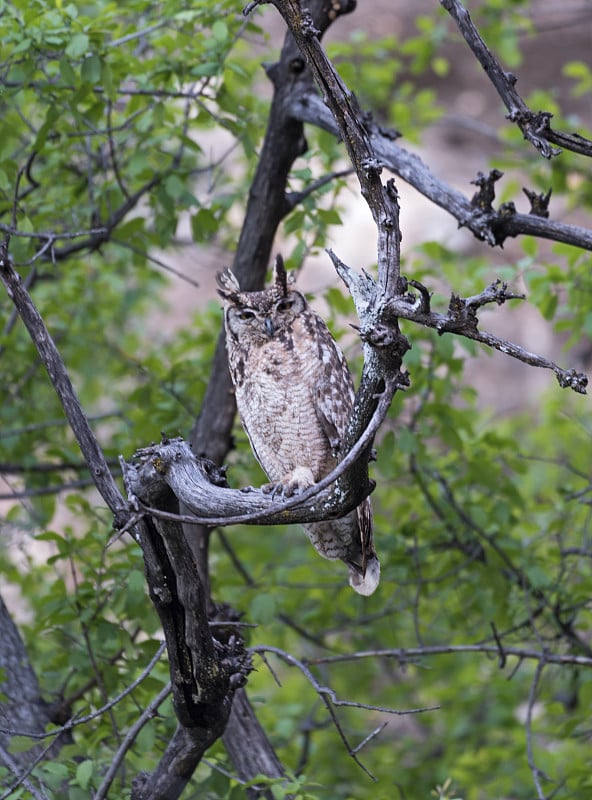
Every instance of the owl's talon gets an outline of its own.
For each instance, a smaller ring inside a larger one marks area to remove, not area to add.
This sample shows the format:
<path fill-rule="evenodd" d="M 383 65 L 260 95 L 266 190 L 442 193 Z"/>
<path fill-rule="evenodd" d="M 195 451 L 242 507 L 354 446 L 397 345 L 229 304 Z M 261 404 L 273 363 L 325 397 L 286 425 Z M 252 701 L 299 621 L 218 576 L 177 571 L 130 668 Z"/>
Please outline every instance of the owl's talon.
<path fill-rule="evenodd" d="M 264 494 L 270 494 L 273 500 L 277 499 L 287 499 L 304 491 L 315 483 L 312 471 L 307 467 L 296 467 L 293 471 L 285 475 L 281 481 L 265 484 L 260 488 Z"/>
<path fill-rule="evenodd" d="M 262 494 L 270 494 L 272 500 L 283 500 L 287 497 L 291 497 L 294 493 L 290 486 L 286 486 L 282 483 L 265 483 L 261 488 Z"/>
<path fill-rule="evenodd" d="M 282 484 L 278 482 L 271 482 L 273 483 L 268 483 L 261 486 L 261 490 L 263 494 L 267 495 L 271 495 L 271 499 L 274 500 L 278 494 L 283 495 L 283 490 L 284 488 Z"/>

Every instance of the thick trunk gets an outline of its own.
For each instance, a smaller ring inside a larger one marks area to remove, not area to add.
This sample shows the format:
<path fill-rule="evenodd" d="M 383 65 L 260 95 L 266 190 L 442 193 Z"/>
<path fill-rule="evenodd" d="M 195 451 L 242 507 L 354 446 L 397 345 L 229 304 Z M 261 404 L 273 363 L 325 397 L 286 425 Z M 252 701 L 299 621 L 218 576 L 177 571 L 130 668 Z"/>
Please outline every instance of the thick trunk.
<path fill-rule="evenodd" d="M 20 752 L 9 753 L 10 742 L 14 735 L 24 736 L 28 733 L 42 733 L 50 720 L 50 708 L 41 696 L 38 680 L 31 664 L 21 636 L 1 596 L 0 597 L 0 698 L 0 764 L 16 767 L 19 771 L 29 765 L 42 745 L 31 739 L 31 749 Z"/>

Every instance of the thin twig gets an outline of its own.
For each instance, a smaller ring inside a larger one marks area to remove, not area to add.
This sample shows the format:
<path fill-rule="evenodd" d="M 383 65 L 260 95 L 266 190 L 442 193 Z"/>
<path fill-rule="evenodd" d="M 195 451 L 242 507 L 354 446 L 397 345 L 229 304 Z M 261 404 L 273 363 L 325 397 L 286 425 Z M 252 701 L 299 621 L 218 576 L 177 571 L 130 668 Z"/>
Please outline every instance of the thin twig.
<path fill-rule="evenodd" d="M 499 649 L 498 645 L 478 644 L 472 645 L 436 645 L 411 648 L 377 649 L 337 655 L 321 656 L 305 660 L 305 664 L 327 664 L 357 660 L 367 658 L 392 658 L 403 664 L 425 657 L 463 653 L 475 653 L 499 656 Z M 592 668 L 592 657 L 571 654 L 545 653 L 544 659 L 546 664 L 571 665 Z M 504 646 L 504 653 L 506 657 L 513 656 L 521 660 L 541 660 L 541 651 L 518 647 Z"/>
<path fill-rule="evenodd" d="M 143 249 L 132 244 L 131 242 L 122 240 L 116 237 L 112 237 L 111 242 L 132 252 L 145 258 L 148 262 L 152 263 L 187 283 L 195 288 L 199 288 L 200 284 L 195 279 L 160 259 L 147 249 Z"/>
<path fill-rule="evenodd" d="M 97 227 L 76 231 L 59 232 L 53 231 L 23 231 L 18 229 L 14 224 L 8 225 L 5 223 L 0 223 L 0 231 L 10 236 L 15 238 L 48 240 L 52 242 L 60 240 L 71 240 L 83 237 L 94 237 L 106 234 L 109 230 L 105 227 Z"/>
<path fill-rule="evenodd" d="M 375 738 L 387 727 L 388 723 L 389 722 L 385 721 L 364 738 L 354 749 L 354 753 L 357 753 L 361 750 L 371 741 Z"/>
<path fill-rule="evenodd" d="M 170 681 L 148 705 L 136 721 L 129 729 L 114 756 L 102 782 L 92 800 L 104 800 L 127 752 L 133 744 L 139 733 L 146 724 L 156 715 L 157 711 L 160 706 L 172 692 L 172 687 Z"/>
<path fill-rule="evenodd" d="M 539 658 L 531 684 L 529 692 L 526 717 L 525 723 L 528 764 L 532 774 L 539 800 L 547 800 L 540 781 L 541 777 L 548 780 L 547 776 L 536 765 L 534 757 L 532 737 L 532 718 L 536 697 L 537 690 L 546 662 L 546 657 L 544 653 L 540 653 Z"/>
<path fill-rule="evenodd" d="M 336 179 L 346 177 L 354 173 L 353 167 L 348 169 L 337 170 L 322 176 L 308 184 L 305 188 L 299 191 L 293 191 L 286 194 L 286 201 L 291 209 L 302 203 L 306 198 L 327 184 Z"/>
<path fill-rule="evenodd" d="M 10 754 L 0 745 L 0 760 L 11 770 L 18 780 L 9 788 L 7 793 L 2 794 L 2 798 L 8 798 L 19 785 L 23 785 L 31 794 L 34 800 L 49 800 L 47 794 L 42 790 L 38 790 L 25 775 L 21 775 L 18 766 Z"/>
<path fill-rule="evenodd" d="M 262 656 L 266 653 L 273 653 L 287 664 L 297 667 L 313 688 L 324 704 L 331 717 L 335 727 L 348 753 L 360 768 L 374 780 L 377 780 L 358 758 L 356 754 L 370 738 L 374 738 L 379 731 L 374 732 L 355 748 L 350 744 L 340 723 L 335 712 L 335 707 L 343 706 L 381 712 L 397 716 L 420 713 L 437 710 L 440 706 L 434 706 L 402 710 L 345 700 L 338 699 L 334 690 L 319 683 L 306 664 L 291 654 L 275 646 L 261 645 L 249 649 L 251 653 L 256 653 Z"/>

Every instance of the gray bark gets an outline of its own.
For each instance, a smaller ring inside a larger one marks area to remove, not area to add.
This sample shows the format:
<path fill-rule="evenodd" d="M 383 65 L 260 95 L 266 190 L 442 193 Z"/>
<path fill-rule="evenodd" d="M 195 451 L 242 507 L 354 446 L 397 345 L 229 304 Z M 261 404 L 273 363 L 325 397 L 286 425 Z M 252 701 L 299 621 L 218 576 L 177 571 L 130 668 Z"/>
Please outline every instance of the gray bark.
<path fill-rule="evenodd" d="M 6 757 L 14 734 L 43 733 L 47 724 L 51 721 L 49 704 L 42 698 L 37 677 L 31 665 L 25 646 L 18 630 L 10 615 L 2 597 L 0 595 L 0 640 L 3 644 L 0 648 L 0 692 L 6 699 L 0 701 L 0 762 L 6 765 Z M 32 748 L 28 751 L 11 753 L 10 758 L 17 767 L 24 768 L 33 761 L 41 746 L 32 740 Z"/>

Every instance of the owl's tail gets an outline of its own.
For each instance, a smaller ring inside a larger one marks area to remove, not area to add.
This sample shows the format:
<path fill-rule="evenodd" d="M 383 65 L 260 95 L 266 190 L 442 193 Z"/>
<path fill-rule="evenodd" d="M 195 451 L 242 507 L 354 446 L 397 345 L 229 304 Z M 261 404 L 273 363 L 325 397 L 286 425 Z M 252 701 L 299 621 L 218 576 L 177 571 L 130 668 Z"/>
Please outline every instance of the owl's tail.
<path fill-rule="evenodd" d="M 361 595 L 368 596 L 374 593 L 379 584 L 380 576 L 380 563 L 375 554 L 369 556 L 364 575 L 358 565 L 348 564 L 349 574 L 349 582 L 354 591 Z"/>

